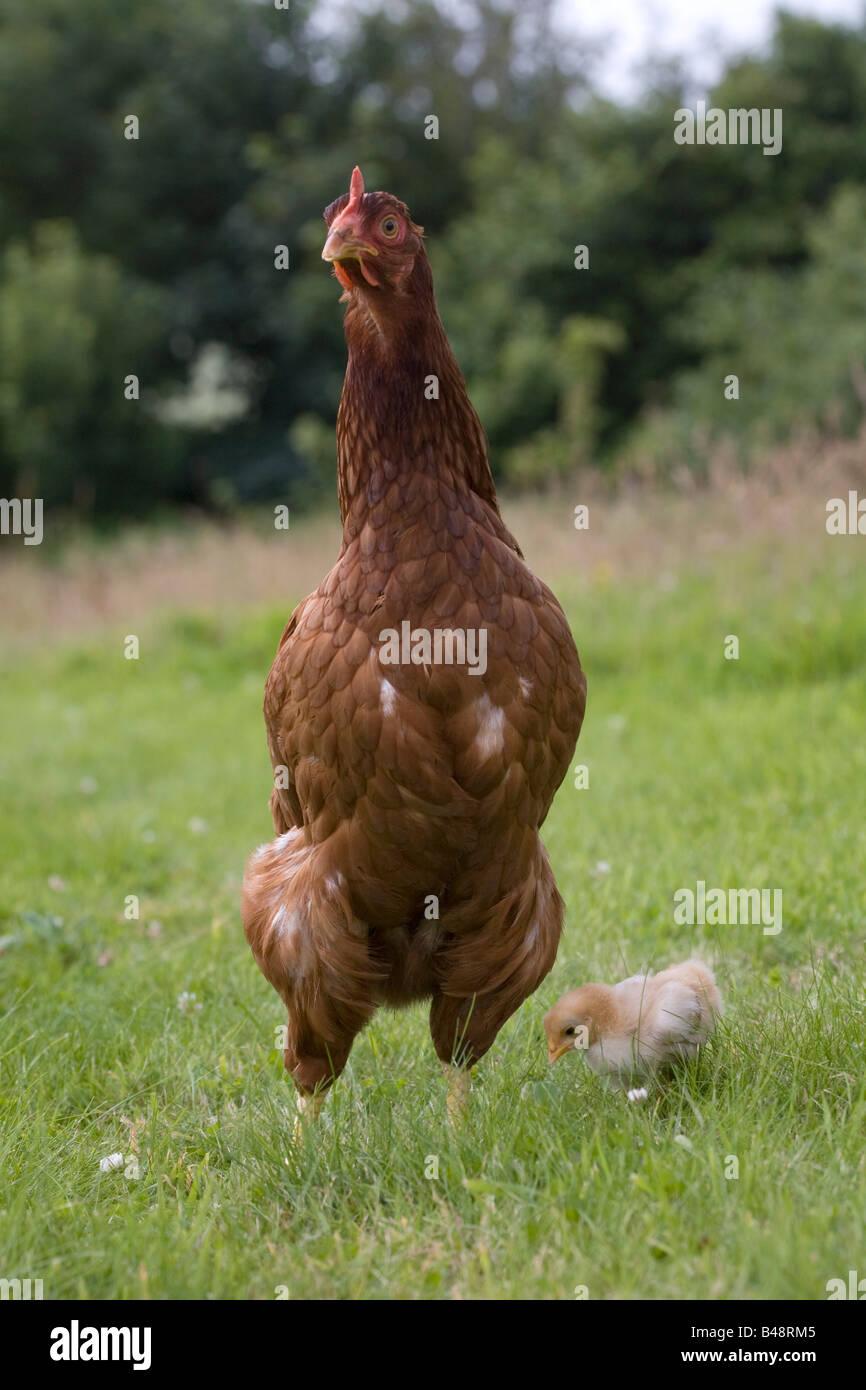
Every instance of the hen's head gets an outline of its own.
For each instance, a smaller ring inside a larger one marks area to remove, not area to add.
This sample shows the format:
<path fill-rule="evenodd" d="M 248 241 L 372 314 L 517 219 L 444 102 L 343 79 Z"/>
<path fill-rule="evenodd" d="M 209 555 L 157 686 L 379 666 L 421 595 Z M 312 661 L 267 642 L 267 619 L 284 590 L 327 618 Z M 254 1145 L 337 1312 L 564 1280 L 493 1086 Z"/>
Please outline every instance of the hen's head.
<path fill-rule="evenodd" d="M 417 259 L 423 258 L 423 229 L 413 222 L 405 205 L 386 191 L 365 193 L 363 177 L 357 165 L 351 177 L 350 191 L 331 203 L 323 213 L 329 232 L 321 256 L 333 265 L 336 276 L 344 290 L 374 295 L 401 293 L 413 270 Z"/>

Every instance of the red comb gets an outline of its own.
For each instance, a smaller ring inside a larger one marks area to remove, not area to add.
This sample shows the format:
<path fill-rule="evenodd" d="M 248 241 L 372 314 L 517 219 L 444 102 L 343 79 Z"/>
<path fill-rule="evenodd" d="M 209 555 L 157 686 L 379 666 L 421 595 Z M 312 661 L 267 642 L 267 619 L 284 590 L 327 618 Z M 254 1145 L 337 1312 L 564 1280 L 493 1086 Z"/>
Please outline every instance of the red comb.
<path fill-rule="evenodd" d="M 356 211 L 360 205 L 360 202 L 365 190 L 363 176 L 358 166 L 356 164 L 351 177 L 349 195 L 349 201 L 344 209 L 344 213 Z"/>

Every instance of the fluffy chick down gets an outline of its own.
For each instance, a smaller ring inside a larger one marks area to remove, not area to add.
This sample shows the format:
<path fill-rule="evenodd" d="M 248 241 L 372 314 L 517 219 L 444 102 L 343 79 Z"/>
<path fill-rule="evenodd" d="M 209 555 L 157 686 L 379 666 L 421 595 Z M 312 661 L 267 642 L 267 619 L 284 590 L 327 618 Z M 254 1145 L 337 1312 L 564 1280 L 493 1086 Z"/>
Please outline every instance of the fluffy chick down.
<path fill-rule="evenodd" d="M 553 1063 L 570 1050 L 582 1051 L 591 1070 L 628 1089 L 634 1079 L 664 1071 L 679 1060 L 693 1057 L 714 1027 L 716 1017 L 722 1013 L 722 1000 L 711 968 L 699 960 L 689 960 L 657 973 L 637 974 L 612 986 L 593 982 L 565 994 L 545 1016 L 544 1024 L 548 1045 L 548 1060 Z"/>

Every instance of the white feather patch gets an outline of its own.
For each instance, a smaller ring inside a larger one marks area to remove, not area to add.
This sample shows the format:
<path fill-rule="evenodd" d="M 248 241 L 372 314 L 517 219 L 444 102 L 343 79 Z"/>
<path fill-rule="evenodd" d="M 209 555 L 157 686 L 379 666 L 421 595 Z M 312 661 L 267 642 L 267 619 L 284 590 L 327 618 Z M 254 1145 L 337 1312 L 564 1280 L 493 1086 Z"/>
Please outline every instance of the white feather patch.
<path fill-rule="evenodd" d="M 479 725 L 479 730 L 474 741 L 482 758 L 486 759 L 501 751 L 504 744 L 503 730 L 506 717 L 502 708 L 493 704 L 486 693 L 476 701 L 475 707 Z"/>
<path fill-rule="evenodd" d="M 387 716 L 393 713 L 396 705 L 397 693 L 396 689 L 387 679 L 383 678 L 380 683 L 380 702 L 383 713 Z"/>

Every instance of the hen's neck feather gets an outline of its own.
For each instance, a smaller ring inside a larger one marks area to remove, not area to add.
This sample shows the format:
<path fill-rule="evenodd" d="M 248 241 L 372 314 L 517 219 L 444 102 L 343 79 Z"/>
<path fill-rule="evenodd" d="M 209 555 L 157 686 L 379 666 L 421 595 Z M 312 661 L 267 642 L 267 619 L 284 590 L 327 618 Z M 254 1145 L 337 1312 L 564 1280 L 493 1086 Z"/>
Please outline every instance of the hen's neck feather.
<path fill-rule="evenodd" d="M 456 493 L 473 491 L 499 514 L 484 432 L 466 391 L 464 379 L 449 344 L 437 310 L 429 264 L 423 251 L 418 257 L 404 293 L 354 291 L 349 294 L 345 326 L 349 356 L 337 423 L 339 503 L 344 526 L 352 530 L 364 513 L 364 497 L 382 470 L 437 472 Z M 438 399 L 426 399 L 425 388 L 431 375 L 438 380 Z"/>

